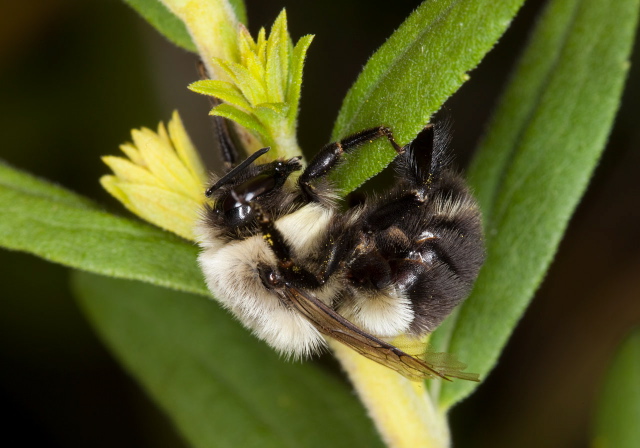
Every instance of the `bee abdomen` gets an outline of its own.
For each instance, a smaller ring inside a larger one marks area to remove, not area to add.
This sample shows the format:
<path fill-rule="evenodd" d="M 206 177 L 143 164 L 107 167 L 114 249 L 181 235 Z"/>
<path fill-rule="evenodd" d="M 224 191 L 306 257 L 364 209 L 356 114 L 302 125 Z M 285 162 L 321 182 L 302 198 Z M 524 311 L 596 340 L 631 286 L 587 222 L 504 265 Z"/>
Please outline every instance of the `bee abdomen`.
<path fill-rule="evenodd" d="M 405 186 L 396 188 L 387 199 L 370 205 L 366 210 L 360 233 L 361 243 L 355 246 L 367 248 L 355 255 L 349 269 L 348 277 L 361 294 L 375 300 L 382 294 L 400 297 L 410 306 L 413 315 L 410 324 L 404 331 L 414 335 L 423 335 L 433 331 L 469 294 L 484 258 L 484 252 L 481 221 L 476 203 L 459 176 L 450 171 L 444 171 L 441 178 L 433 185 L 427 197 L 422 199 Z M 360 304 L 361 313 L 365 313 L 368 307 L 362 300 Z"/>

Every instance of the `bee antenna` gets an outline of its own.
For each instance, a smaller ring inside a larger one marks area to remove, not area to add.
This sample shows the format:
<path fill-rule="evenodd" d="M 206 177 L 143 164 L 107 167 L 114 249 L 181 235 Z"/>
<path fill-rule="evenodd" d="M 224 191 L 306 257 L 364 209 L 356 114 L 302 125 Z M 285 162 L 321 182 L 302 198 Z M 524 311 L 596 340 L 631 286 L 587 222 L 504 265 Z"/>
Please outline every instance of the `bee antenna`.
<path fill-rule="evenodd" d="M 226 174 L 212 186 L 206 190 L 205 195 L 209 198 L 212 194 L 212 193 L 223 185 L 229 182 L 248 166 L 261 156 L 268 152 L 270 149 L 270 147 L 266 147 L 257 151 L 252 154 L 246 159 Z"/>

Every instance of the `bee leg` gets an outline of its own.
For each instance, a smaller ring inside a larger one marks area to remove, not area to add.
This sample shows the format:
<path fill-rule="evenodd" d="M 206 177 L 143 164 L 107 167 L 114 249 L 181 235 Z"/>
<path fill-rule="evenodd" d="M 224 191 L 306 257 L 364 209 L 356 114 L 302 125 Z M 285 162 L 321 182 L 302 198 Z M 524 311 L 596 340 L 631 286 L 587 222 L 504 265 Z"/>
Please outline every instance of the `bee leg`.
<path fill-rule="evenodd" d="M 448 151 L 451 135 L 450 131 L 451 125 L 449 120 L 426 125 L 411 143 L 405 146 L 405 151 L 395 160 L 401 180 L 406 178 L 417 188 L 424 198 L 434 184 L 441 176 L 443 171 L 452 162 Z"/>
<path fill-rule="evenodd" d="M 358 233 L 356 228 L 350 228 L 337 235 L 330 235 L 326 242 L 326 255 L 320 271 L 318 279 L 321 283 L 325 283 L 336 271 L 340 269 L 349 256 L 353 249 L 357 245 L 358 239 Z"/>
<path fill-rule="evenodd" d="M 388 200 L 368 209 L 364 222 L 364 230 L 378 234 L 384 230 L 396 227 L 403 232 L 409 232 L 409 239 L 414 238 L 411 229 L 420 229 L 420 220 L 433 219 L 437 204 L 458 204 L 471 197 L 461 177 L 445 170 L 451 161 L 446 151 L 450 140 L 450 126 L 449 122 L 426 125 L 412 142 L 406 145 L 403 153 L 395 160 L 398 185 L 389 193 Z"/>
<path fill-rule="evenodd" d="M 234 167 L 238 160 L 239 156 L 236 146 L 232 139 L 227 119 L 219 116 L 213 116 L 213 120 L 214 134 L 218 142 L 218 148 L 226 170 L 229 170 Z M 197 69 L 201 80 L 206 80 L 211 78 L 207 71 L 203 61 L 199 60 L 197 64 Z M 212 97 L 208 97 L 212 108 L 217 106 L 222 103 L 218 98 Z"/>
<path fill-rule="evenodd" d="M 362 230 L 364 234 L 374 235 L 376 248 L 388 262 L 394 275 L 394 283 L 411 302 L 415 316 L 408 333 L 420 335 L 430 332 L 468 295 L 484 258 L 481 221 L 477 204 L 471 195 L 462 177 L 447 168 L 449 161 L 445 151 L 448 140 L 446 125 L 436 124 L 425 127 L 412 142 L 405 147 L 405 152 L 396 159 L 398 183 L 387 195 L 384 201 L 375 202 L 369 206 L 363 218 Z M 365 270 L 357 271 L 353 268 L 355 278 L 366 280 L 370 274 Z"/>
<path fill-rule="evenodd" d="M 238 162 L 238 151 L 232 139 L 227 119 L 219 116 L 213 116 L 214 132 L 217 137 L 219 150 L 226 169 L 231 169 Z"/>
<path fill-rule="evenodd" d="M 382 137 L 386 137 L 399 155 L 405 150 L 397 144 L 394 139 L 390 129 L 383 126 L 378 127 L 364 130 L 336 142 L 331 143 L 323 147 L 319 153 L 314 157 L 299 178 L 298 183 L 304 195 L 309 202 L 320 202 L 321 197 L 317 190 L 311 183 L 315 180 L 319 179 L 326 175 L 331 169 L 335 167 L 342 157 L 345 152 L 349 152 L 362 145 Z"/>
<path fill-rule="evenodd" d="M 291 256 L 291 252 L 281 232 L 276 228 L 275 223 L 269 214 L 261 207 L 256 203 L 252 202 L 250 206 L 255 210 L 258 223 L 261 229 L 262 235 L 264 240 L 271 249 L 276 257 L 279 270 L 285 280 L 295 285 L 305 285 L 305 287 L 320 287 L 320 282 L 316 277 L 308 271 L 295 263 Z"/>

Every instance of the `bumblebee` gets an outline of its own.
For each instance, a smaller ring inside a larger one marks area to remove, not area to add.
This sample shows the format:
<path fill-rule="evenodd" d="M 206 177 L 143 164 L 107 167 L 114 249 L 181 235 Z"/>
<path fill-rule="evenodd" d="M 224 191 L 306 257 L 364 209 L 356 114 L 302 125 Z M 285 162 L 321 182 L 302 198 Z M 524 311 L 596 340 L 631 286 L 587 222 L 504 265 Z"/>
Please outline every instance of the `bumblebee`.
<path fill-rule="evenodd" d="M 453 362 L 441 354 L 422 356 L 410 355 L 388 342 L 398 335 L 421 337 L 433 331 L 470 292 L 484 259 L 483 235 L 478 205 L 461 175 L 450 168 L 448 126 L 428 124 L 410 143 L 403 146 L 397 144 L 389 128 L 382 126 L 362 131 L 326 146 L 303 169 L 301 157 L 258 163 L 269 148 L 262 148 L 240 163 L 232 140 L 218 121 L 223 158 L 229 168 L 223 176 L 215 176 L 205 194 L 212 200 L 205 206 L 197 229 L 198 241 L 202 248 L 199 261 L 208 286 L 214 297 L 258 337 L 280 352 L 291 357 L 305 357 L 317 353 L 325 344 L 325 337 L 333 338 L 365 356 L 415 380 L 434 377 L 476 379 L 475 375 L 461 372 L 461 363 Z M 394 161 L 395 185 L 383 194 L 345 208 L 326 175 L 341 162 L 344 154 L 378 138 L 386 138 L 397 154 Z M 300 171 L 297 180 L 289 177 Z"/>

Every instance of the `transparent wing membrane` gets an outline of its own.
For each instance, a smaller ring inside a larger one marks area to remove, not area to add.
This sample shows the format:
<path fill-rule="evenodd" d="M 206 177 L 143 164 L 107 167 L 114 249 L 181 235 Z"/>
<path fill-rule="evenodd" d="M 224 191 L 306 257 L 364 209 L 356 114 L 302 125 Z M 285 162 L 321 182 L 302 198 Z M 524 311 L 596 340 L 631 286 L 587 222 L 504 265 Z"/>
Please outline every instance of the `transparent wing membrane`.
<path fill-rule="evenodd" d="M 453 356 L 446 353 L 437 353 L 429 352 L 417 355 L 411 355 L 390 344 L 379 339 L 365 332 L 350 322 L 311 294 L 307 292 L 291 286 L 287 286 L 278 291 L 282 300 L 299 312 L 315 326 L 321 333 L 334 339 L 351 348 L 365 357 L 394 370 L 411 380 L 420 381 L 426 378 L 440 378 L 451 381 L 451 377 L 473 381 L 480 381 L 477 374 L 461 372 L 467 367 Z"/>

